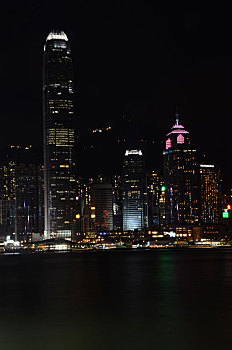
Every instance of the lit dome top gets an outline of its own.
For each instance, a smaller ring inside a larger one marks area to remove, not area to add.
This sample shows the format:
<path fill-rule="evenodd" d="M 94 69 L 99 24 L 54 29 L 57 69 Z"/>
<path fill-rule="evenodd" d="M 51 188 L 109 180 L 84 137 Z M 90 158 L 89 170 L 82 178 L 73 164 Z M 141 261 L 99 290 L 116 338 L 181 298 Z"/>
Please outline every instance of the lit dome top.
<path fill-rule="evenodd" d="M 56 39 L 60 40 L 63 40 L 68 41 L 67 35 L 63 32 L 65 31 L 52 30 L 49 34 L 47 38 L 47 40 L 55 40 L 53 39 L 58 40 Z"/>

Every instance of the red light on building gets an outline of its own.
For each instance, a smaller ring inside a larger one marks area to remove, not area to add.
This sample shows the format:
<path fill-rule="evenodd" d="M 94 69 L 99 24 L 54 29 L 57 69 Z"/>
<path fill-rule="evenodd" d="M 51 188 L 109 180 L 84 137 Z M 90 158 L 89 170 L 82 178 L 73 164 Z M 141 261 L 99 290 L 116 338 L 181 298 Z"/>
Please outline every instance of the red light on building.
<path fill-rule="evenodd" d="M 231 210 L 231 205 L 229 203 L 227 206 L 228 211 L 229 210 Z"/>

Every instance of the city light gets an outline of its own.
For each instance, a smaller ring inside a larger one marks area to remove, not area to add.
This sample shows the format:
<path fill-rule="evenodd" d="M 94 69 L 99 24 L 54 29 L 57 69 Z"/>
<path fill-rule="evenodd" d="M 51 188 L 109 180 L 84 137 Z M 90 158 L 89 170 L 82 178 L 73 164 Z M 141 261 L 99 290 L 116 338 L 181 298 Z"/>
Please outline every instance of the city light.
<path fill-rule="evenodd" d="M 227 209 L 224 209 L 224 210 L 222 214 L 223 219 L 228 219 L 229 217 L 229 211 L 228 213 Z"/>
<path fill-rule="evenodd" d="M 76 139 L 74 118 L 70 114 L 74 114 L 74 101 L 72 96 L 73 76 L 71 51 L 67 36 L 64 31 L 50 31 L 46 41 L 43 67 L 44 135 L 44 165 L 40 164 L 39 173 L 37 168 L 22 167 L 16 159 L 7 156 L 0 166 L 1 193 L 0 200 L 0 222 L 4 233 L 6 228 L 11 233 L 15 226 L 16 234 L 11 234 L 12 242 L 18 240 L 23 244 L 37 240 L 64 238 L 75 240 L 76 234 L 81 240 L 85 234 L 92 234 L 97 243 L 99 232 L 104 232 L 102 239 L 115 237 L 119 233 L 131 239 L 130 243 L 150 235 L 154 238 L 180 239 L 191 244 L 198 237 L 225 237 L 231 235 L 232 231 L 228 219 L 232 204 L 227 193 L 223 198 L 225 208 L 222 212 L 221 172 L 218 166 L 199 160 L 207 157 L 197 157 L 196 152 L 202 152 L 190 143 L 190 134 L 179 122 L 179 114 L 176 112 L 176 123 L 163 139 L 163 169 L 154 168 L 147 171 L 145 161 L 147 149 L 129 149 L 124 147 L 124 162 L 119 170 L 120 176 L 114 174 L 114 179 L 104 174 L 104 167 L 99 174 L 85 180 L 77 175 L 75 167 L 75 147 Z M 107 132 L 109 141 L 111 136 L 109 131 L 114 128 L 117 133 L 117 127 L 115 123 L 111 127 L 109 118 L 106 125 L 96 128 L 91 124 L 90 134 L 102 134 L 93 136 L 82 149 L 97 151 L 101 138 L 114 162 L 114 149 L 110 150 L 111 144 L 103 137 Z M 11 154 L 27 150 L 27 155 L 32 145 L 25 146 L 10 144 Z M 121 133 L 114 137 L 115 144 L 129 141 Z M 148 143 L 146 136 L 142 134 L 138 140 L 143 143 Z M 38 223 L 32 220 L 39 213 Z M 110 165 L 107 158 L 103 160 L 106 166 Z M 86 153 L 86 161 L 90 162 Z M 45 227 L 39 223 L 44 222 Z M 137 238 L 132 238 L 135 233 Z"/>

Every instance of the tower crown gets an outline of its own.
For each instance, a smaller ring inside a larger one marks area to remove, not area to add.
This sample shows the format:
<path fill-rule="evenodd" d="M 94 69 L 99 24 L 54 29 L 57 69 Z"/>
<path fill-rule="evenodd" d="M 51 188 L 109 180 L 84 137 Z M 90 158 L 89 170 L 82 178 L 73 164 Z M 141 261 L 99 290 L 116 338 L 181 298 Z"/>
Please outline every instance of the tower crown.
<path fill-rule="evenodd" d="M 166 150 L 167 150 L 173 146 L 175 144 L 186 144 L 186 140 L 189 145 L 189 132 L 185 130 L 184 126 L 180 125 L 179 122 L 179 115 L 180 114 L 176 113 L 176 120 L 175 125 L 172 126 L 171 130 L 166 136 Z"/>
<path fill-rule="evenodd" d="M 68 37 L 67 36 L 64 32 L 65 31 L 53 30 L 49 33 L 49 34 L 46 40 L 48 41 L 49 40 L 55 40 L 53 39 L 58 40 L 56 39 L 60 40 L 63 40 L 68 41 Z"/>
<path fill-rule="evenodd" d="M 125 155 L 125 156 L 132 155 L 142 155 L 142 151 L 140 150 L 126 150 Z"/>
<path fill-rule="evenodd" d="M 189 134 L 189 132 L 184 129 L 184 126 L 175 124 L 171 129 L 171 131 L 166 135 L 168 136 L 174 134 Z"/>
<path fill-rule="evenodd" d="M 180 125 L 179 122 L 179 114 L 177 113 L 174 115 L 176 116 L 176 120 L 175 124 L 171 129 L 171 131 L 165 136 L 169 136 L 173 134 L 189 134 L 189 132 L 184 129 L 184 126 Z"/>

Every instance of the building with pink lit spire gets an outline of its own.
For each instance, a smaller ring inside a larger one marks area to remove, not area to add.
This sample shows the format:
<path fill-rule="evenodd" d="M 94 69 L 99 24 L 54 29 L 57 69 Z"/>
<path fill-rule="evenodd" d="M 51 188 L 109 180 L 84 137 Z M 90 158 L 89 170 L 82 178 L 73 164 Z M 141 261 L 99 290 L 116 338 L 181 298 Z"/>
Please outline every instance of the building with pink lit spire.
<path fill-rule="evenodd" d="M 199 229 L 199 213 L 198 170 L 197 151 L 194 145 L 190 143 L 189 133 L 179 122 L 179 115 L 176 113 L 176 121 L 170 132 L 166 136 L 164 145 L 163 156 L 164 183 L 165 187 L 165 225 L 166 229 L 175 231 L 177 236 L 177 237 L 187 239 L 191 241 L 196 233 Z"/>
<path fill-rule="evenodd" d="M 179 114 L 176 114 L 176 121 L 175 125 L 171 128 L 171 131 L 166 135 L 166 139 L 165 148 L 167 150 L 176 144 L 190 144 L 189 136 L 189 132 L 184 129 L 184 126 L 180 125 L 179 122 Z"/>

